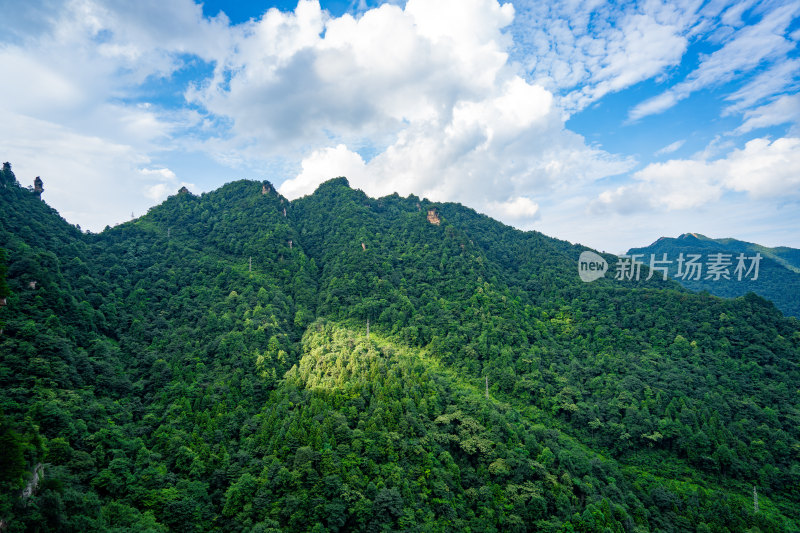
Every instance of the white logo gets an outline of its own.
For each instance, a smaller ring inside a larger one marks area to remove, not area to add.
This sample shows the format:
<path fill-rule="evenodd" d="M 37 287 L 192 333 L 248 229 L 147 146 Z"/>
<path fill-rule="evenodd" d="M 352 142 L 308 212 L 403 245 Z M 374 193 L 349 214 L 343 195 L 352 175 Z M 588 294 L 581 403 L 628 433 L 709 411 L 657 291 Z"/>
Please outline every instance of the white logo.
<path fill-rule="evenodd" d="M 580 278 L 583 282 L 591 282 L 604 276 L 608 269 L 608 265 L 604 258 L 597 254 L 591 251 L 583 251 L 579 257 L 578 270 Z"/>

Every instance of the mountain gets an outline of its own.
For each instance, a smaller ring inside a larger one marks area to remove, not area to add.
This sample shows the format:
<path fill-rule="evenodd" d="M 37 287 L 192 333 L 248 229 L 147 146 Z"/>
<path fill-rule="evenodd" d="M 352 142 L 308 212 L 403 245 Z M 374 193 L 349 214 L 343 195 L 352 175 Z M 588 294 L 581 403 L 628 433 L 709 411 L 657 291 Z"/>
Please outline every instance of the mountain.
<path fill-rule="evenodd" d="M 712 239 L 697 233 L 687 233 L 675 238 L 662 237 L 647 247 L 630 249 L 627 255 L 642 254 L 641 260 L 648 264 L 653 253 L 656 259 L 666 258 L 672 262 L 669 266 L 669 276 L 693 291 L 705 291 L 718 296 L 729 298 L 741 296 L 753 292 L 771 301 L 786 315 L 800 317 L 800 249 L 785 247 L 772 248 L 734 239 Z M 682 253 L 686 259 L 691 254 L 702 256 L 698 262 L 706 266 L 720 253 L 723 261 L 728 264 L 724 269 L 728 277 L 717 277 L 713 272 L 703 271 L 698 275 L 683 268 L 680 276 L 678 260 Z M 740 254 L 746 259 L 740 276 L 736 271 Z M 758 271 L 755 267 L 748 272 L 758 253 Z"/>
<path fill-rule="evenodd" d="M 9 164 L 0 174 L 0 242 L 5 305 L 0 310 L 0 521 L 10 531 L 797 531 L 800 524 L 800 323 L 753 293 L 732 300 L 692 293 L 669 280 L 616 281 L 610 276 L 584 284 L 577 275 L 578 257 L 588 249 L 532 232 L 517 231 L 463 206 L 394 195 L 373 200 L 340 178 L 322 184 L 313 195 L 289 202 L 267 182 L 237 181 L 198 197 L 184 190 L 137 219 L 93 235 L 69 225 L 34 192 L 19 186 Z"/>

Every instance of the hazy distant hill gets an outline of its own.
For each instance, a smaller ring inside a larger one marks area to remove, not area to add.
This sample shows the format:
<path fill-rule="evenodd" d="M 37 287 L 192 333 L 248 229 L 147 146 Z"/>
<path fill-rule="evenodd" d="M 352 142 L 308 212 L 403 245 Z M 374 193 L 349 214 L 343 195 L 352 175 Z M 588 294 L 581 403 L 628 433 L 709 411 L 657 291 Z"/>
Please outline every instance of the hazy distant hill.
<path fill-rule="evenodd" d="M 313 195 L 289 202 L 265 182 L 238 181 L 201 195 L 179 192 L 140 218 L 93 235 L 69 225 L 34 192 L 18 185 L 9 165 L 0 172 L 0 364 L 0 527 L 9 531 L 360 531 L 545 531 L 800 531 L 800 323 L 755 294 L 730 300 L 689 292 L 670 280 L 629 283 L 606 279 L 583 284 L 576 269 L 581 247 L 534 232 L 517 231 L 464 206 L 396 195 L 372 199 L 340 178 L 323 183 Z M 753 510 L 753 486 L 759 493 L 759 513 Z"/>
<path fill-rule="evenodd" d="M 691 290 L 708 292 L 721 297 L 736 297 L 752 292 L 772 301 L 785 314 L 800 317 L 800 250 L 787 247 L 771 248 L 752 243 L 729 238 L 723 239 L 712 239 L 697 233 L 687 233 L 675 238 L 662 237 L 647 247 L 629 249 L 628 254 L 642 254 L 641 261 L 649 264 L 652 254 L 656 254 L 656 260 L 661 259 L 666 252 L 667 259 L 673 261 L 669 268 L 669 276 Z M 700 254 L 706 267 L 698 281 L 694 276 L 679 277 L 677 260 L 682 252 L 686 258 L 690 254 Z M 729 280 L 722 277 L 717 279 L 708 272 L 707 265 L 716 254 L 723 254 L 723 258 L 730 260 L 731 264 L 728 268 Z M 753 281 L 754 271 L 748 276 L 743 274 L 739 280 L 735 270 L 739 254 L 745 254 L 745 267 L 749 268 L 752 260 L 758 253 L 762 257 L 758 269 L 758 278 Z"/>

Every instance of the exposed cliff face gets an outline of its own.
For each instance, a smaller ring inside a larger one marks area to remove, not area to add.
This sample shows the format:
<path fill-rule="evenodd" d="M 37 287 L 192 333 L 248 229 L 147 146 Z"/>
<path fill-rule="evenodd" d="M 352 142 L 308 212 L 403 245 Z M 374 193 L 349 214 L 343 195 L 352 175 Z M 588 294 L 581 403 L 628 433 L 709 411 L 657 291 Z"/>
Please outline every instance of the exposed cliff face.
<path fill-rule="evenodd" d="M 44 477 L 44 467 L 42 463 L 37 463 L 33 470 L 31 478 L 21 492 L 21 498 L 25 500 L 29 499 L 37 490 L 40 482 Z"/>
<path fill-rule="evenodd" d="M 428 222 L 435 225 L 440 225 L 441 221 L 439 217 L 438 211 L 436 208 L 432 208 L 428 210 L 427 217 Z"/>

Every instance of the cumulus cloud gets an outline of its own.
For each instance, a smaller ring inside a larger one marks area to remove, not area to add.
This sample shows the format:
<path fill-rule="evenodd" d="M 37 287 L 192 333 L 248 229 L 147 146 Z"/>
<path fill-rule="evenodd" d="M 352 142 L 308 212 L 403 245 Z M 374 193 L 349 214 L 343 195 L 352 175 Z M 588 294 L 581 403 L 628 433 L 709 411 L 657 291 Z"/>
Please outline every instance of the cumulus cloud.
<path fill-rule="evenodd" d="M 516 222 L 525 221 L 530 222 L 539 216 L 539 204 L 526 197 L 518 197 L 504 202 L 495 202 L 489 205 L 493 211 L 500 213 L 500 217 L 512 220 Z"/>
<path fill-rule="evenodd" d="M 177 177 L 174 172 L 167 168 L 159 168 L 157 169 L 140 169 L 139 172 L 145 176 L 151 177 L 155 177 L 167 180 L 173 180 Z"/>
<path fill-rule="evenodd" d="M 167 169 L 157 169 L 148 174 L 140 170 L 149 165 L 150 160 L 129 146 L 113 143 L 101 138 L 83 135 L 59 125 L 13 113 L 4 113 L 4 126 L 0 130 L 0 144 L 3 148 L 3 157 L 12 163 L 15 174 L 21 183 L 31 182 L 36 175 L 41 176 L 45 183 L 44 199 L 56 208 L 69 221 L 78 222 L 85 228 L 97 230 L 129 219 L 131 209 L 141 216 L 151 203 L 146 193 L 154 181 L 162 181 L 172 172 Z M 44 152 L 42 146 L 48 147 Z"/>
<path fill-rule="evenodd" d="M 303 160 L 301 164 L 302 170 L 297 176 L 283 182 L 280 187 L 280 192 L 285 196 L 292 199 L 311 194 L 321 182 L 334 177 L 343 176 L 348 177 L 350 183 L 359 188 L 369 182 L 366 172 L 366 164 L 359 154 L 352 152 L 342 143 L 337 146 L 316 150 Z"/>
<path fill-rule="evenodd" d="M 125 2 L 118 0 L 30 0 L 4 12 L 5 31 L 0 37 L 0 66 L 10 83 L 0 84 L 0 109 L 5 115 L 4 155 L 23 176 L 43 174 L 49 194 L 68 217 L 97 229 L 137 213 L 186 184 L 179 165 L 195 150 L 208 154 L 215 172 L 246 169 L 245 175 L 268 175 L 289 198 L 311 193 L 321 181 L 341 175 L 372 195 L 415 193 L 436 200 L 457 200 L 523 228 L 535 219 L 538 226 L 569 202 L 571 212 L 579 213 L 591 197 L 595 209 L 621 212 L 639 209 L 686 210 L 736 191 L 745 197 L 774 198 L 776 188 L 796 185 L 779 161 L 795 159 L 783 141 L 749 144 L 737 150 L 730 134 L 694 158 L 649 165 L 613 189 L 605 179 L 634 169 L 634 158 L 611 154 L 565 127 L 565 119 L 608 95 L 649 79 L 678 84 L 632 109 L 630 117 L 640 119 L 667 109 L 697 90 L 746 74 L 751 79 L 728 94 L 726 113 L 744 118 L 738 134 L 797 119 L 796 60 L 786 61 L 799 32 L 786 33 L 796 15 L 796 3 L 661 1 L 615 5 L 589 0 L 561 3 L 486 0 L 394 1 L 334 18 L 313 0 L 301 0 L 292 12 L 273 9 L 242 24 L 231 25 L 224 14 L 204 18 L 202 6 L 190 0 Z M 697 68 L 685 76 L 676 68 L 694 42 L 713 45 L 714 53 L 700 57 Z M 736 174 L 734 163 L 761 177 L 751 183 Z M 680 140 L 659 150 L 656 155 L 672 154 L 682 147 Z M 209 176 L 206 186 L 215 188 L 227 175 Z"/>
<path fill-rule="evenodd" d="M 771 142 L 764 138 L 754 139 L 748 142 L 743 149 L 732 152 L 727 159 L 727 164 L 723 164 L 725 171 L 725 185 L 733 190 L 746 192 L 757 198 L 780 197 L 797 197 L 800 192 L 800 175 L 797 171 L 800 166 L 800 138 L 779 138 Z"/>
<path fill-rule="evenodd" d="M 14 111 L 42 118 L 69 119 L 100 103 L 136 96 L 136 88 L 150 78 L 169 76 L 184 65 L 183 53 L 209 61 L 219 61 L 226 55 L 231 34 L 225 17 L 203 19 L 201 6 L 187 0 L 164 3 L 153 0 L 137 2 L 102 2 L 94 0 L 70 0 L 64 3 L 28 2 L 25 8 L 9 10 L 4 15 L 6 30 L 0 38 L 0 68 L 15 81 L 0 87 L 1 102 L 13 97 Z M 14 34 L 15 22 L 26 28 L 26 32 Z"/>
<path fill-rule="evenodd" d="M 435 199 L 460 201 L 510 218 L 520 210 L 514 200 L 525 197 L 530 216 L 534 197 L 631 169 L 633 162 L 586 145 L 583 138 L 565 129 L 562 112 L 550 91 L 521 77 L 509 61 L 510 35 L 504 31 L 514 18 L 514 6 L 491 0 L 408 1 L 403 8 L 387 3 L 356 18 L 348 14 L 334 19 L 314 1 L 302 0 L 291 13 L 273 9 L 244 26 L 229 57 L 208 83 L 191 87 L 186 96 L 212 114 L 230 120 L 232 138 L 210 140 L 210 147 L 225 146 L 262 157 L 293 155 L 300 160 L 299 171 L 281 185 L 281 192 L 291 198 L 312 192 L 321 181 L 345 174 L 353 185 L 373 195 L 415 193 Z M 503 208 L 508 202 L 518 210 Z"/>
<path fill-rule="evenodd" d="M 175 172 L 168 168 L 140 168 L 139 173 L 149 181 L 156 181 L 156 183 L 144 186 L 144 195 L 149 198 L 154 202 L 159 203 L 166 199 L 169 196 L 176 193 L 180 187 L 186 187 L 192 189 L 196 187 L 193 183 L 182 181 L 178 182 Z"/>
<path fill-rule="evenodd" d="M 647 210 L 675 211 L 701 207 L 719 199 L 724 193 L 731 191 L 745 193 L 753 199 L 778 198 L 800 200 L 800 175 L 796 170 L 800 165 L 800 138 L 784 137 L 771 142 L 764 138 L 752 139 L 743 148 L 733 150 L 724 157 L 716 160 L 672 160 L 662 163 L 653 163 L 632 175 L 637 182 L 602 192 L 590 206 L 594 212 L 613 211 L 624 213 Z"/>
<path fill-rule="evenodd" d="M 495 85 L 506 64 L 501 30 L 514 17 L 511 3 L 501 6 L 494 1 L 440 2 L 409 1 L 404 10 L 389 3 L 368 11 L 357 19 L 349 15 L 331 19 L 316 1 L 301 0 L 293 12 L 269 11 L 261 18 L 246 25 L 235 49 L 208 84 L 194 88 L 187 93 L 187 98 L 202 105 L 213 114 L 231 118 L 235 135 L 260 141 L 260 149 L 285 150 L 287 146 L 297 148 L 323 141 L 332 135 L 342 139 L 369 136 L 382 137 L 403 128 L 407 122 L 436 118 L 449 110 L 461 99 L 479 99 Z M 443 13 L 447 13 L 448 24 L 441 24 Z"/>
<path fill-rule="evenodd" d="M 314 152 L 302 161 L 302 172 L 281 186 L 281 192 L 291 198 L 310 193 L 322 180 L 345 174 L 352 185 L 377 196 L 398 192 L 402 194 L 414 193 L 436 200 L 461 201 L 509 222 L 525 217 L 532 218 L 538 209 L 531 197 L 580 188 L 582 184 L 629 169 L 634 162 L 613 157 L 599 150 L 586 147 L 581 137 L 565 130 L 552 105 L 552 96 L 542 88 L 530 85 L 520 79 L 512 79 L 495 96 L 480 102 L 463 102 L 456 105 L 446 123 L 435 120 L 413 123 L 399 134 L 396 141 L 368 162 L 342 144 Z"/>
<path fill-rule="evenodd" d="M 155 203 L 159 203 L 165 200 L 168 196 L 178 193 L 178 188 L 174 184 L 164 183 L 156 183 L 156 184 L 145 187 L 145 195 Z M 186 187 L 191 190 L 196 185 L 182 181 L 178 187 Z"/>
<path fill-rule="evenodd" d="M 160 183 L 147 187 L 145 194 L 148 198 L 152 199 L 155 202 L 159 202 L 165 200 L 169 195 L 169 188 L 167 184 L 163 183 Z"/>
<path fill-rule="evenodd" d="M 142 86 L 155 79 L 166 79 L 192 61 L 219 61 L 225 56 L 233 33 L 225 16 L 210 19 L 202 17 L 202 7 L 189 0 L 125 2 L 121 1 L 71 0 L 64 2 L 41 2 L 33 0 L 4 9 L 4 30 L 0 38 L 0 66 L 5 82 L 0 85 L 0 108 L 4 121 L 3 157 L 13 164 L 19 175 L 40 174 L 48 184 L 46 197 L 68 218 L 94 230 L 128 219 L 131 209 L 141 214 L 152 201 L 161 199 L 176 177 L 146 173 L 153 154 L 176 147 L 175 134 L 199 125 L 202 119 L 194 109 L 170 109 L 148 102 Z"/>

